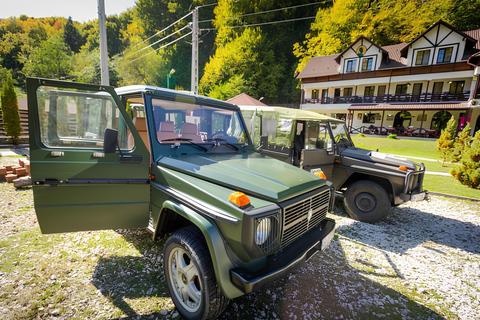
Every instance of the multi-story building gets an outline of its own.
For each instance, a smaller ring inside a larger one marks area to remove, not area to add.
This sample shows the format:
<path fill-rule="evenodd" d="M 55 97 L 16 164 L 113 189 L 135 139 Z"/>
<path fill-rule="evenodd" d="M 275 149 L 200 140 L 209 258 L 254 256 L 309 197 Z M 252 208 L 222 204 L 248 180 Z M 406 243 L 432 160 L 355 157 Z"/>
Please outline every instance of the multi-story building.
<path fill-rule="evenodd" d="M 480 51 L 480 30 L 461 31 L 440 20 L 411 42 L 381 47 L 366 38 L 361 36 L 339 55 L 313 57 L 298 76 L 302 82 L 301 109 L 312 109 L 330 116 L 346 120 L 352 132 L 362 132 L 369 128 L 377 127 L 377 131 L 394 132 L 399 133 L 410 128 L 410 132 L 423 134 L 432 132 L 424 129 L 441 130 L 452 115 L 458 120 L 460 128 L 464 126 L 466 121 L 470 122 L 472 133 L 480 129 L 480 109 L 475 99 L 480 98 L 479 81 L 475 73 L 475 66 L 467 61 L 471 56 Z"/>

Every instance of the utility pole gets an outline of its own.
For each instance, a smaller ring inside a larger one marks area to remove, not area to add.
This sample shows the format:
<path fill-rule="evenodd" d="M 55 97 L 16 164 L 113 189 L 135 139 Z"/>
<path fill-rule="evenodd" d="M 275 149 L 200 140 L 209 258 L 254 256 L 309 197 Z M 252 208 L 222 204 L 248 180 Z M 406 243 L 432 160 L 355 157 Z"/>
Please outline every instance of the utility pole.
<path fill-rule="evenodd" d="M 98 0 L 97 4 L 98 4 L 99 33 L 100 51 L 101 80 L 101 85 L 109 85 L 109 81 L 108 58 L 107 45 L 106 24 L 106 20 L 104 0 Z"/>
<path fill-rule="evenodd" d="M 191 90 L 194 94 L 198 94 L 198 7 L 195 7 L 193 11 L 192 18 L 192 59 L 191 80 Z"/>

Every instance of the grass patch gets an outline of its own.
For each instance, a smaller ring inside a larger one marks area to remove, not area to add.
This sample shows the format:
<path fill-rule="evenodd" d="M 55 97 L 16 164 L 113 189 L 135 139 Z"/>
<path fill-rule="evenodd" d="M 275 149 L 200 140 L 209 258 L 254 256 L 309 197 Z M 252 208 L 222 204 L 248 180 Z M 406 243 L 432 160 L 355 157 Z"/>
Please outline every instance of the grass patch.
<path fill-rule="evenodd" d="M 460 182 L 453 177 L 449 176 L 425 175 L 424 182 L 424 189 L 434 192 L 444 193 L 447 194 L 478 199 L 480 199 L 480 189 L 473 189 L 461 184 Z"/>
<path fill-rule="evenodd" d="M 391 139 L 368 136 L 360 139 L 355 136 L 351 138 L 354 142 L 356 147 L 371 150 L 378 150 L 379 152 L 388 153 L 406 156 L 433 159 L 440 159 L 441 154 L 437 149 L 437 140 L 423 140 L 401 139 Z"/>

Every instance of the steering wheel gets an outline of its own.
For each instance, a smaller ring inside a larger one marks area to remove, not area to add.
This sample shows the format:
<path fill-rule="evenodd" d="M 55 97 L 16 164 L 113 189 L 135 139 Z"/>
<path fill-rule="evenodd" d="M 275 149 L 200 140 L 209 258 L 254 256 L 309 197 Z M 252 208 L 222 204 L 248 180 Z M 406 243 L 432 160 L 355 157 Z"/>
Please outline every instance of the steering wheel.
<path fill-rule="evenodd" d="M 214 133 L 213 133 L 211 137 L 211 139 L 214 139 L 219 137 L 220 136 L 225 136 L 227 135 L 225 131 L 218 131 Z"/>

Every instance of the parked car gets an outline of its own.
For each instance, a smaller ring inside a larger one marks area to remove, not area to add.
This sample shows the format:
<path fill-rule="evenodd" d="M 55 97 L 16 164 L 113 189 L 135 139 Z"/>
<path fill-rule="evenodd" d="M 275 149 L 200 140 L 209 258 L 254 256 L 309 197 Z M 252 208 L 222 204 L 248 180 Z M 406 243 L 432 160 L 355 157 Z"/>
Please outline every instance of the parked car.
<path fill-rule="evenodd" d="M 411 136 L 415 136 L 432 137 L 438 137 L 438 131 L 433 129 L 417 128 L 412 128 L 408 130 L 408 135 Z"/>
<path fill-rule="evenodd" d="M 328 247 L 334 235 L 335 222 L 325 216 L 333 210 L 335 192 L 332 184 L 317 176 L 256 152 L 247 130 L 239 108 L 228 103 L 195 95 L 149 86 L 132 86 L 115 89 L 109 86 L 84 84 L 27 77 L 31 170 L 36 215 L 43 233 L 72 232 L 76 231 L 144 227 L 151 231 L 154 239 L 167 237 L 163 255 L 166 280 L 172 299 L 184 319 L 215 319 L 224 311 L 229 300 L 253 291 L 285 275 L 319 251 Z"/>
<path fill-rule="evenodd" d="M 252 138 L 258 151 L 263 154 L 273 157 L 324 177 L 333 183 L 337 191 L 343 193 L 345 209 L 351 218 L 372 223 L 384 218 L 388 213 L 391 205 L 397 205 L 407 201 L 416 201 L 424 199 L 423 180 L 426 166 L 414 162 L 378 152 L 357 148 L 352 141 L 343 121 L 305 110 L 276 107 L 247 107 L 241 107 L 246 122 L 252 134 Z"/>

